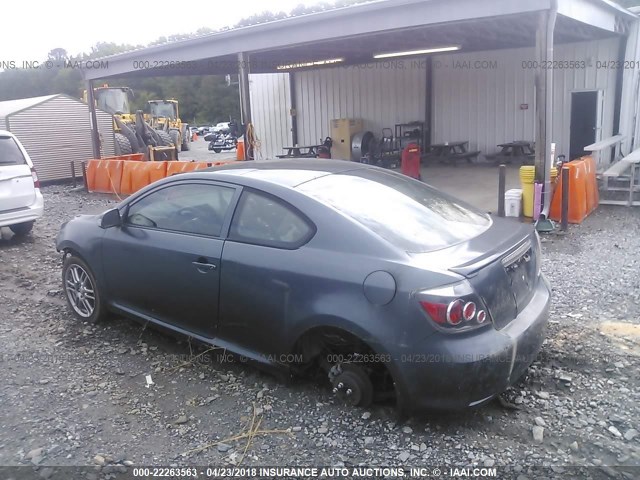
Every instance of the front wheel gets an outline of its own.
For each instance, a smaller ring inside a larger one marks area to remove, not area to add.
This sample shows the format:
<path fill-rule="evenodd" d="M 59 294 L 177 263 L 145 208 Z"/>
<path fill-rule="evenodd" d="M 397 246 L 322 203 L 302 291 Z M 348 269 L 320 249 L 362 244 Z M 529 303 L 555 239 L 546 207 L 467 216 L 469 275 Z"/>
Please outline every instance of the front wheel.
<path fill-rule="evenodd" d="M 96 284 L 95 278 L 91 270 L 84 260 L 73 255 L 70 255 L 64 260 L 62 274 L 63 288 L 68 304 L 76 318 L 89 323 L 95 323 L 103 319 L 106 314 L 106 309 L 103 303 L 102 298 Z"/>

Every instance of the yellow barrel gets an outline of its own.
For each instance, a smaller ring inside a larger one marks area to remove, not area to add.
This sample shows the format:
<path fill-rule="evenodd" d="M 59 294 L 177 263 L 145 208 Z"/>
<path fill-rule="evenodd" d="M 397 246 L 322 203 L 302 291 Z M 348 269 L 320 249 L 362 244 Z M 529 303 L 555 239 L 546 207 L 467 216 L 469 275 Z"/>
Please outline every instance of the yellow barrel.
<path fill-rule="evenodd" d="M 535 176 L 535 166 L 520 166 L 520 176 L 522 192 L 523 211 L 523 215 L 527 217 L 533 217 L 534 188 Z"/>
<path fill-rule="evenodd" d="M 535 166 L 520 166 L 520 176 L 522 191 L 523 215 L 527 217 L 533 217 L 534 192 L 535 174 Z M 556 180 L 558 173 L 556 166 L 550 169 L 550 178 L 552 185 Z"/>

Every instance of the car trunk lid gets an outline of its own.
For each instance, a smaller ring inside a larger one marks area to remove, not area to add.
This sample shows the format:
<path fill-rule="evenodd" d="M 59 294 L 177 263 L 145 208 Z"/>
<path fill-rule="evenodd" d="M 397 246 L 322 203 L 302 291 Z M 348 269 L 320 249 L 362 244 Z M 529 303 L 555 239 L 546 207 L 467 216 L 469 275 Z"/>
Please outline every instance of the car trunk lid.
<path fill-rule="evenodd" d="M 433 265 L 436 261 L 438 267 L 464 276 L 472 285 L 485 304 L 495 327 L 501 329 L 511 322 L 527 305 L 533 296 L 539 270 L 539 248 L 535 232 L 531 226 L 500 219 L 494 219 L 491 228 L 470 240 L 441 251 L 428 254 L 419 254 L 427 263 Z"/>

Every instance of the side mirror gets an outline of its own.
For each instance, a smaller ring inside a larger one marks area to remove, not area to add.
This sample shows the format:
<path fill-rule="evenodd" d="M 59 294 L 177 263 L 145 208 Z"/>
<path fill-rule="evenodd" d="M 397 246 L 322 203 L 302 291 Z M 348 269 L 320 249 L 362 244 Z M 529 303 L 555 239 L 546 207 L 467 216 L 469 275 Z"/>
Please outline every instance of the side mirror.
<path fill-rule="evenodd" d="M 101 222 L 101 228 L 105 229 L 122 225 L 122 220 L 120 212 L 117 208 L 115 208 L 105 212 L 102 217 Z"/>

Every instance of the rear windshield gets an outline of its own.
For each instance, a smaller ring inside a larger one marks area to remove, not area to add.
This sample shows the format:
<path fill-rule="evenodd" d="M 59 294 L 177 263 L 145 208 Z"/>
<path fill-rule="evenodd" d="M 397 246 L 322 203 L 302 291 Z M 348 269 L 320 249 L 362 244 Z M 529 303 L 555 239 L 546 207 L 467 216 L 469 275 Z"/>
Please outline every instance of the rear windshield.
<path fill-rule="evenodd" d="M 0 136 L 0 165 L 22 165 L 26 163 L 25 159 L 22 153 L 15 140 L 11 137 L 4 136 Z"/>
<path fill-rule="evenodd" d="M 411 253 L 434 251 L 475 237 L 487 229 L 491 223 L 490 217 L 472 207 L 420 182 L 399 174 L 377 169 L 359 169 L 344 173 L 324 176 L 299 185 L 299 190 L 331 206 L 359 222 L 398 248 Z"/>

